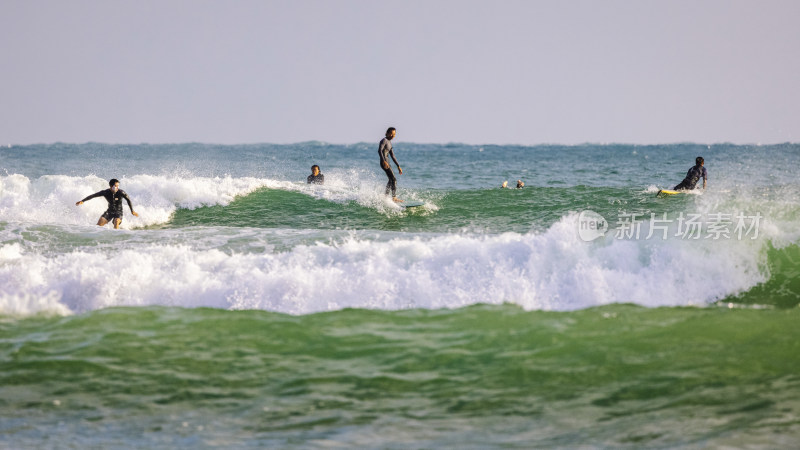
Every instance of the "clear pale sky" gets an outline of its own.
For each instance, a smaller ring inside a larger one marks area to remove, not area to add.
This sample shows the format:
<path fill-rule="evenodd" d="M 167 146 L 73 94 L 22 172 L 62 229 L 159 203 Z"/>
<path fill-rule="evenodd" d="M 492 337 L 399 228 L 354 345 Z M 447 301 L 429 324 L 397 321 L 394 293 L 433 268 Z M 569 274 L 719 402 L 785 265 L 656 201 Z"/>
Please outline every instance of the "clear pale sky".
<path fill-rule="evenodd" d="M 334 143 L 378 141 L 388 125 L 397 126 L 399 142 L 494 144 L 656 143 L 691 142 L 775 143 L 800 140 L 800 1 L 643 1 L 461 1 L 336 1 L 232 1 L 0 0 L 0 144 L 68 142 L 149 143 L 192 142 L 221 143 L 286 143 L 316 140 Z"/>

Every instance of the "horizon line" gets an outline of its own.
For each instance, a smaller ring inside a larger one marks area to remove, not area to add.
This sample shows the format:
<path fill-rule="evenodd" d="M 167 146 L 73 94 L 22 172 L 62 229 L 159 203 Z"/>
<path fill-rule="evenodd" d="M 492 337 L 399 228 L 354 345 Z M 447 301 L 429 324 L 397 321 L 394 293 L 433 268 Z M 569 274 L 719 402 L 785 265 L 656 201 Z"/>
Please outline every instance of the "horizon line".
<path fill-rule="evenodd" d="M 785 141 L 781 142 L 754 142 L 738 143 L 729 141 L 705 142 L 683 141 L 643 143 L 619 142 L 597 142 L 587 141 L 579 143 L 568 143 L 545 142 L 533 144 L 509 143 L 487 143 L 473 144 L 462 142 L 426 142 L 398 141 L 398 145 L 410 144 L 415 145 L 448 146 L 462 146 L 477 147 L 484 146 L 507 147 L 539 147 L 550 146 L 569 147 L 592 146 L 610 146 L 614 145 L 647 147 L 652 146 L 699 145 L 712 146 L 724 145 L 741 146 L 759 146 L 796 145 L 800 142 Z M 16 143 L 7 143 L 1 146 L 6 148 L 45 145 L 85 145 L 90 144 L 120 146 L 127 146 L 150 145 L 154 146 L 167 145 L 203 145 L 232 147 L 239 146 L 271 145 L 280 146 L 306 145 L 323 146 L 347 146 L 370 145 L 375 144 L 370 141 L 362 141 L 350 143 L 340 143 L 315 140 L 292 142 L 252 142 L 230 143 L 192 141 L 176 142 L 108 142 L 96 141 L 74 142 L 63 141 L 45 142 L 36 142 L 24 144 Z"/>

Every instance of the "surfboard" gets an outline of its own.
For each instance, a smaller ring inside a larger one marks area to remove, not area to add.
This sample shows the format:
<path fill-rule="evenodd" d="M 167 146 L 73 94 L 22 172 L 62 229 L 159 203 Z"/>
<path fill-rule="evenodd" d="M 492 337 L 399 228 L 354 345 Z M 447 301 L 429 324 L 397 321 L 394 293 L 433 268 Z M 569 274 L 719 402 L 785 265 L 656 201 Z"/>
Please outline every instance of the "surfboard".
<path fill-rule="evenodd" d="M 410 208 L 419 207 L 424 205 L 424 202 L 420 201 L 407 201 L 409 202 L 405 202 L 397 203 L 397 205 L 403 208 Z"/>
<path fill-rule="evenodd" d="M 664 190 L 659 190 L 659 191 L 656 196 L 659 197 L 670 195 L 673 195 L 682 193 L 683 192 L 673 190 L 669 190 L 663 189 Z"/>

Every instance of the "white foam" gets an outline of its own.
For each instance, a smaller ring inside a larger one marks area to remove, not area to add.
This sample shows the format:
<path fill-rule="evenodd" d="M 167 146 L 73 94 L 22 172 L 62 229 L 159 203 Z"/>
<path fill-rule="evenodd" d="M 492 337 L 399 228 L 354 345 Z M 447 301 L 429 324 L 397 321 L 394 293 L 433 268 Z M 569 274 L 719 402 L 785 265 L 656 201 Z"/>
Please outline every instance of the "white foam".
<path fill-rule="evenodd" d="M 25 315 L 43 312 L 65 314 L 121 305 L 207 306 L 228 309 L 258 309 L 300 314 L 351 307 L 389 309 L 458 307 L 471 304 L 513 302 L 527 309 L 570 310 L 626 301 L 647 306 L 703 305 L 740 292 L 766 280 L 765 259 L 767 245 L 787 245 L 798 242 L 796 189 L 793 185 L 765 193 L 745 191 L 733 195 L 712 190 L 692 204 L 698 213 L 758 213 L 764 216 L 758 239 L 690 240 L 677 239 L 619 240 L 612 235 L 587 243 L 579 238 L 576 213 L 567 215 L 541 233 L 486 235 L 398 234 L 388 238 L 375 231 L 355 232 L 334 242 L 300 245 L 296 242 L 322 241 L 327 236 L 323 230 L 306 230 L 301 240 L 284 234 L 285 230 L 206 228 L 199 230 L 134 230 L 121 233 L 87 232 L 107 205 L 100 198 L 75 208 L 74 202 L 108 185 L 97 177 L 47 176 L 32 180 L 20 175 L 0 176 L 0 220 L 9 224 L 0 234 L 0 314 Z M 122 180 L 123 188 L 131 194 L 139 219 L 126 214 L 126 227 L 165 222 L 175 209 L 224 204 L 261 187 L 291 190 L 337 202 L 354 202 L 391 213 L 399 208 L 387 200 L 376 180 L 354 171 L 336 174 L 325 187 L 252 178 L 213 178 L 136 175 Z M 64 224 L 25 228 L 27 224 Z"/>
<path fill-rule="evenodd" d="M 258 309 L 300 314 L 354 307 L 394 310 L 408 308 L 451 308 L 480 303 L 516 303 L 527 309 L 571 310 L 613 303 L 633 303 L 649 306 L 703 305 L 749 288 L 766 279 L 759 268 L 763 261 L 763 241 L 692 241 L 673 240 L 629 241 L 610 238 L 589 243 L 581 241 L 577 232 L 577 215 L 566 216 L 543 233 L 478 236 L 457 235 L 413 236 L 402 234 L 381 241 L 358 233 L 335 242 L 296 246 L 287 251 L 235 253 L 201 245 L 157 245 L 157 231 L 134 231 L 154 238 L 149 242 L 121 241 L 117 244 L 47 255 L 7 244 L 0 252 L 0 314 L 42 310 L 78 313 L 113 306 L 156 305 L 234 309 Z"/>
<path fill-rule="evenodd" d="M 385 193 L 385 182 L 379 182 L 372 171 L 367 172 L 355 169 L 335 170 L 330 172 L 326 179 L 325 185 L 309 185 L 305 184 L 284 186 L 285 189 L 297 191 L 313 197 L 342 204 L 354 202 L 364 207 L 374 209 L 383 214 L 390 215 L 396 215 L 403 212 L 402 208 L 392 201 Z M 417 192 L 404 192 L 406 201 L 424 201 L 423 210 L 430 212 L 437 211 L 438 207 L 429 199 L 423 199 Z"/>
<path fill-rule="evenodd" d="M 204 206 L 227 205 L 238 196 L 242 196 L 264 187 L 298 192 L 317 198 L 339 203 L 355 202 L 365 207 L 373 208 L 385 214 L 397 214 L 402 211 L 383 194 L 383 187 L 378 185 L 374 178 L 354 169 L 335 173 L 325 186 L 257 178 L 169 176 L 137 175 L 119 180 L 121 188 L 128 193 L 138 217 L 132 216 L 125 201 L 123 207 L 125 213 L 122 228 L 129 229 L 166 223 L 178 208 L 193 209 Z M 59 175 L 48 175 L 32 180 L 22 175 L 14 174 L 0 177 L 0 219 L 23 223 L 83 225 L 94 225 L 108 206 L 103 198 L 95 198 L 78 207 L 75 203 L 89 195 L 108 188 L 107 181 L 94 176 L 74 177 Z M 438 208 L 429 201 L 426 205 L 427 211 L 434 211 Z M 411 193 L 407 200 L 422 200 Z"/>
<path fill-rule="evenodd" d="M 77 207 L 75 203 L 89 195 L 107 188 L 108 182 L 95 176 L 75 177 L 60 175 L 48 175 L 33 180 L 21 175 L 0 176 L 0 216 L 4 220 L 28 223 L 85 225 L 94 224 L 108 206 L 103 198 L 95 198 Z M 120 179 L 121 188 L 127 192 L 139 217 L 131 216 L 127 205 L 123 202 L 125 213 L 123 228 L 134 228 L 167 222 L 177 208 L 191 209 L 207 205 L 227 205 L 237 196 L 245 195 L 261 187 L 282 188 L 291 184 L 267 179 L 220 177 L 209 178 L 197 177 L 175 177 L 143 175 Z"/>

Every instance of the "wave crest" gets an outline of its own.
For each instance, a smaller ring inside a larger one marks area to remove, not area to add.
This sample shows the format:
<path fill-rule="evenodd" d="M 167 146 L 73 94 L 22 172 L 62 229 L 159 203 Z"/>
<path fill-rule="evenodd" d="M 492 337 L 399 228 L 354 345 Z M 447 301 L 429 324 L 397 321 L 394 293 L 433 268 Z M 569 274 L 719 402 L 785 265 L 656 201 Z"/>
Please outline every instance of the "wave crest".
<path fill-rule="evenodd" d="M 48 175 L 32 180 L 22 175 L 14 174 L 0 177 L 0 213 L 5 220 L 51 224 L 89 225 L 95 223 L 97 219 L 107 208 L 107 203 L 100 198 L 93 199 L 76 208 L 75 203 L 89 195 L 108 188 L 108 182 L 95 176 L 75 177 L 60 175 Z M 133 228 L 166 223 L 177 208 L 191 209 L 212 205 L 227 205 L 237 196 L 245 195 L 263 187 L 280 187 L 290 184 L 267 179 L 251 178 L 216 177 L 212 178 L 196 177 L 187 178 L 146 175 L 136 175 L 121 179 L 121 188 L 127 192 L 139 217 L 130 216 L 128 206 L 124 204 L 125 218 L 122 228 Z"/>
<path fill-rule="evenodd" d="M 124 240 L 95 249 L 86 248 L 49 256 L 19 247 L 0 251 L 0 312 L 19 311 L 20 295 L 45 298 L 55 291 L 58 303 L 71 312 L 83 312 L 106 307 L 154 305 L 235 309 L 258 309 L 296 314 L 351 308 L 395 309 L 418 308 L 453 308 L 480 303 L 515 303 L 529 310 L 572 310 L 614 303 L 634 303 L 650 307 L 704 305 L 740 293 L 766 280 L 764 241 L 687 241 L 679 240 L 629 241 L 609 239 L 586 243 L 577 236 L 577 215 L 568 215 L 542 233 L 471 236 L 466 235 L 400 236 L 386 240 L 355 234 L 332 242 L 298 245 L 282 252 L 264 248 L 251 251 L 225 251 L 225 245 L 211 246 L 193 239 L 190 229 L 181 231 L 186 243 L 158 244 L 158 236 L 134 246 Z M 241 239 L 235 233 L 230 240 Z"/>

